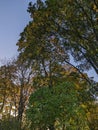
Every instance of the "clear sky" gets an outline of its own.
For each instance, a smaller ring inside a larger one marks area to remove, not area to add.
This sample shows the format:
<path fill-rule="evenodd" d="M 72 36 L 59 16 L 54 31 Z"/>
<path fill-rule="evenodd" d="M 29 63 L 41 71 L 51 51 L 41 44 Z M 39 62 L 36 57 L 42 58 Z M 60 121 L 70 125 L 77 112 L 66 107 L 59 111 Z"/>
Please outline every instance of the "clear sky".
<path fill-rule="evenodd" d="M 28 23 L 29 20 L 30 22 L 30 16 L 28 12 L 27 13 L 28 3 L 32 1 L 33 2 L 37 1 L 35 0 L 0 0 L 0 59 L 2 59 L 6 57 L 6 58 L 10 58 L 16 55 L 17 53 L 17 49 L 16 44 L 19 38 L 20 33 L 22 32 L 24 28 Z"/>

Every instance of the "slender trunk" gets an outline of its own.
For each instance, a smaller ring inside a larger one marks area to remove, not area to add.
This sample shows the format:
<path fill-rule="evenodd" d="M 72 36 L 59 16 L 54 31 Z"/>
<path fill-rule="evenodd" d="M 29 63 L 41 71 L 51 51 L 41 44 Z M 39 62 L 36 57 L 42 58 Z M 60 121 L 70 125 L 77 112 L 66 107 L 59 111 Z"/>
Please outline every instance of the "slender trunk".
<path fill-rule="evenodd" d="M 12 108 L 12 103 L 10 103 L 9 114 L 9 120 L 10 120 Z"/>
<path fill-rule="evenodd" d="M 84 52 L 80 50 L 80 51 L 82 54 L 91 65 L 95 71 L 98 76 L 98 66 L 97 68 L 98 65 L 96 61 L 96 58 L 95 60 L 93 56 L 92 58 L 91 54 L 90 56 L 86 56 Z"/>
<path fill-rule="evenodd" d="M 15 109 L 14 113 L 15 119 L 16 121 L 16 114 L 17 110 L 16 101 L 16 95 L 14 93 L 14 105 Z"/>
<path fill-rule="evenodd" d="M 98 68 L 94 63 L 92 59 L 88 58 L 88 61 L 94 69 L 97 75 L 98 75 Z"/>
<path fill-rule="evenodd" d="M 51 62 L 50 60 L 49 69 L 49 88 L 52 88 L 52 73 L 51 66 Z"/>
<path fill-rule="evenodd" d="M 42 61 L 42 65 L 44 70 L 45 76 L 46 78 L 47 76 L 48 75 L 45 67 L 45 62 L 43 58 Z"/>
<path fill-rule="evenodd" d="M 62 130 L 65 130 L 66 128 L 65 124 L 63 124 Z"/>
<path fill-rule="evenodd" d="M 1 112 L 3 112 L 3 109 L 5 102 L 6 95 L 4 94 L 3 98 L 4 96 L 3 101 L 0 111 Z"/>
<path fill-rule="evenodd" d="M 22 123 L 22 117 L 24 109 L 23 96 L 23 86 L 21 84 L 20 95 L 19 103 L 18 110 L 18 119 L 19 125 L 19 129 L 21 129 Z"/>
<path fill-rule="evenodd" d="M 23 91 L 23 86 L 21 84 L 20 95 L 19 103 L 18 112 L 18 121 L 21 123 L 24 110 L 24 104 Z"/>
<path fill-rule="evenodd" d="M 55 130 L 54 125 L 50 125 L 49 128 L 49 130 Z"/>

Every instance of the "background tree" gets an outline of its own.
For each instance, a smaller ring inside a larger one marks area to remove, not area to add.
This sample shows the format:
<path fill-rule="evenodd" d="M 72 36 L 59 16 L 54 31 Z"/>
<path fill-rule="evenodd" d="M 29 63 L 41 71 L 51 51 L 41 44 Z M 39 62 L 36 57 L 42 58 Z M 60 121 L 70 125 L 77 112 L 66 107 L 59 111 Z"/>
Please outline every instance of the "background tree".
<path fill-rule="evenodd" d="M 4 120 L 6 123 L 10 125 L 10 120 L 13 120 L 14 122 L 14 117 L 18 126 L 20 124 L 19 130 L 20 128 L 21 130 L 22 117 L 25 117 L 25 110 L 27 106 L 29 95 L 30 97 L 30 94 L 33 90 L 32 85 L 32 81 L 31 83 L 33 76 L 33 68 L 30 68 L 30 64 L 28 68 L 27 62 L 23 63 L 17 59 L 18 60 L 13 60 L 4 65 L 0 67 L 0 95 L 1 93 L 0 100 L 1 113 L 0 115 L 2 118 L 2 122 L 4 118 Z M 6 125 L 9 127 L 11 126 Z"/>
<path fill-rule="evenodd" d="M 16 86 L 14 81 L 16 77 L 15 73 L 16 69 L 15 68 L 11 63 L 12 62 L 8 62 L 8 63 L 0 67 L 0 91 L 1 97 L 0 95 L 1 99 L 0 97 L 1 103 L 0 102 L 1 109 L 1 113 L 2 117 L 4 115 L 9 117 L 9 119 L 12 113 L 14 114 L 15 117 L 16 115 L 16 111 L 17 107 L 16 109 L 17 105 L 16 107 L 17 94 L 19 90 L 17 86 Z"/>
<path fill-rule="evenodd" d="M 25 61 L 24 63 L 19 60 L 18 59 L 15 63 L 16 71 L 17 78 L 15 80 L 16 83 L 19 88 L 19 95 L 18 110 L 18 119 L 21 124 L 23 114 L 27 105 L 27 101 L 29 96 L 32 91 L 32 87 L 31 89 L 32 83 L 33 73 L 33 69 L 29 66 L 28 68 L 28 65 Z"/>

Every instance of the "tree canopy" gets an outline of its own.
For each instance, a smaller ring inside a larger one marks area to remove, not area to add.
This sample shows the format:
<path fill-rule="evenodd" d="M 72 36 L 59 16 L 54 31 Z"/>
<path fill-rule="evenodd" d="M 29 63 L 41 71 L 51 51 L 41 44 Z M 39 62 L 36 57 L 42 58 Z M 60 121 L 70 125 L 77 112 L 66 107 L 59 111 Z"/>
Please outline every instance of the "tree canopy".
<path fill-rule="evenodd" d="M 98 130 L 98 123 L 97 125 L 98 118 L 97 114 L 98 110 L 98 83 L 88 76 L 85 72 L 93 68 L 98 75 L 98 24 L 98 1 L 96 0 L 73 0 L 75 1 L 69 0 L 48 0 L 44 1 L 40 0 L 37 0 L 35 4 L 29 3 L 27 12 L 28 11 L 32 20 L 28 24 L 24 29 L 22 33 L 20 33 L 20 37 L 17 43 L 19 54 L 16 60 L 13 61 L 0 67 L 0 92 L 2 97 L 0 97 L 0 106 L 1 114 L 0 112 L 1 119 L 0 126 L 3 130 L 7 128 L 11 129 L 10 124 L 12 121 L 13 125 L 16 121 L 16 127 L 12 126 L 12 129 L 37 130 L 78 130 L 82 130 L 86 129 L 91 130 Z M 4 122 L 6 124 L 4 127 Z"/>

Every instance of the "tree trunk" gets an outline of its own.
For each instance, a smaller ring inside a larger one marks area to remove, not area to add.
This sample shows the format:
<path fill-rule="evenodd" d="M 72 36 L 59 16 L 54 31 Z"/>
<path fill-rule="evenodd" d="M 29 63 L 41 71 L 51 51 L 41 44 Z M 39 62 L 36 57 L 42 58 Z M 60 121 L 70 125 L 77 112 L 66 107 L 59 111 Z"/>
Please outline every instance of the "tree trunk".
<path fill-rule="evenodd" d="M 20 123 L 21 124 L 23 114 L 24 110 L 24 104 L 23 91 L 23 86 L 21 86 L 20 95 L 19 105 L 18 110 L 18 120 Z"/>
<path fill-rule="evenodd" d="M 51 66 L 51 62 L 50 60 L 49 69 L 49 88 L 52 88 L 52 73 Z"/>
<path fill-rule="evenodd" d="M 54 125 L 50 125 L 49 128 L 49 130 L 55 130 Z"/>

